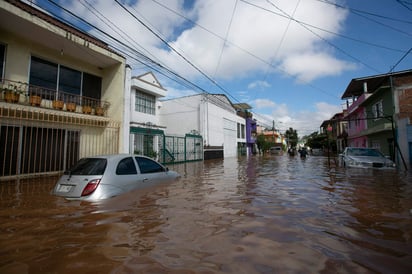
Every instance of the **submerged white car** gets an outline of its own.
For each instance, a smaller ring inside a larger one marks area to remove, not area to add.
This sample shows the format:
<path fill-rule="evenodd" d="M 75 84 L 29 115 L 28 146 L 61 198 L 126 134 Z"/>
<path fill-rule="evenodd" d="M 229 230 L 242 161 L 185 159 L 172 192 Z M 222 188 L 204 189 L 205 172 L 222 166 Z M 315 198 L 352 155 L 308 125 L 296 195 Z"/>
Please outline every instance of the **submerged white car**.
<path fill-rule="evenodd" d="M 68 199 L 96 201 L 109 198 L 127 192 L 137 189 L 155 185 L 163 182 L 175 180 L 181 176 L 176 171 L 171 171 L 166 167 L 146 156 L 122 154 L 108 155 L 83 158 L 78 161 L 73 168 L 65 172 L 63 176 L 57 182 L 53 190 L 54 195 L 64 197 Z"/>
<path fill-rule="evenodd" d="M 371 168 L 391 168 L 391 169 L 396 167 L 395 163 L 391 160 L 385 157 L 381 152 L 376 149 L 371 148 L 347 147 L 340 156 L 343 166 L 348 167 Z"/>

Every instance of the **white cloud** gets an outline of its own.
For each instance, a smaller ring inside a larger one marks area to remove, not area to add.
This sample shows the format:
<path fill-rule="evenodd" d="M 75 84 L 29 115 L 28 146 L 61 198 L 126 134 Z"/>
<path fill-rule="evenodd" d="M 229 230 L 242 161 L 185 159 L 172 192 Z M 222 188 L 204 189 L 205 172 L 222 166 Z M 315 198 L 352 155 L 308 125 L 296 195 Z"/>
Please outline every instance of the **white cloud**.
<path fill-rule="evenodd" d="M 318 102 L 314 104 L 313 111 L 305 110 L 294 112 L 290 110 L 286 104 L 276 104 L 268 100 L 261 99 L 255 101 L 256 106 L 258 101 L 261 106 L 271 107 L 270 114 L 260 114 L 256 115 L 256 119 L 266 125 L 271 125 L 272 121 L 275 121 L 275 127 L 279 129 L 283 132 L 290 128 L 297 129 L 299 137 L 302 137 L 319 130 L 319 128 L 323 121 L 330 119 L 333 115 L 342 111 L 341 107 L 323 102 Z M 256 112 L 259 112 L 258 108 Z"/>
<path fill-rule="evenodd" d="M 309 81 L 329 75 L 336 75 L 346 70 L 351 69 L 351 65 L 335 57 L 333 50 L 322 39 L 334 39 L 332 32 L 340 32 L 348 11 L 317 1 L 288 1 L 274 2 L 250 1 L 253 5 L 240 1 L 222 1 L 208 0 L 196 1 L 190 10 L 185 10 L 183 0 L 160 0 L 160 5 L 153 1 L 137 1 L 125 7 L 135 16 L 130 15 L 115 2 L 98 0 L 89 0 L 92 7 L 86 8 L 82 1 L 73 1 L 67 5 L 69 9 L 96 26 L 109 33 L 157 61 L 189 79 L 205 78 L 138 21 L 138 19 L 160 36 L 189 61 L 209 76 L 218 79 L 230 79 L 244 77 L 257 72 L 268 72 L 270 63 L 276 68 L 279 64 L 283 74 L 294 76 L 303 81 Z M 317 26 L 316 33 L 320 33 L 321 39 L 309 31 L 310 25 Z M 181 14 L 197 23 L 192 23 L 175 13 Z M 294 10 L 295 21 L 288 19 L 288 15 L 292 15 Z M 331 32 L 322 32 L 318 29 L 326 29 Z M 96 14 L 104 15 L 99 19 Z M 298 21 L 309 25 L 302 25 Z"/>
<path fill-rule="evenodd" d="M 258 80 L 253 82 L 248 85 L 248 89 L 263 88 L 267 88 L 271 86 L 267 81 L 264 81 Z"/>
<path fill-rule="evenodd" d="M 231 0 L 222 1 L 210 0 L 195 1 L 190 10 L 185 9 L 183 0 L 159 0 L 164 6 L 193 20 L 194 24 L 159 5 L 154 1 L 140 1 L 127 1 L 133 5 L 128 7 L 132 13 L 171 45 L 193 64 L 218 82 L 230 85 L 241 79 L 271 79 L 273 73 L 295 77 L 299 83 L 307 83 L 326 76 L 337 76 L 345 71 L 353 69 L 353 65 L 336 57 L 335 49 L 323 40 L 333 41 L 335 33 L 341 32 L 347 16 L 347 11 L 319 1 L 302 1 L 298 0 L 282 1 L 250 1 L 257 7 L 241 1 Z M 107 32 L 185 78 L 197 84 L 205 78 L 159 39 L 113 1 L 89 0 L 92 6 L 106 17 L 100 20 L 91 11 L 82 5 L 83 1 L 72 1 L 66 4 L 67 8 L 99 28 Z M 318 129 L 322 121 L 339 111 L 338 107 L 322 103 L 312 106 L 313 111 L 303 109 L 299 112 L 292 112 L 287 104 L 279 104 L 269 98 L 254 99 L 257 95 L 249 91 L 249 93 L 236 93 L 246 99 L 250 99 L 254 105 L 254 111 L 270 110 L 270 117 L 285 127 L 308 129 Z M 248 89 L 265 89 L 269 87 L 278 88 L 273 81 L 266 80 L 249 81 Z M 192 90 L 170 88 L 167 83 L 161 83 L 168 88 L 168 99 L 193 94 Z M 292 15 L 295 10 L 294 19 L 305 23 L 308 29 L 312 25 L 318 27 L 309 32 L 304 26 L 288 18 L 286 14 Z M 247 88 L 236 84 L 236 90 L 244 90 Z M 96 31 L 92 31 L 98 37 L 102 37 Z M 116 26 L 120 27 L 115 32 L 112 28 Z M 319 29 L 325 29 L 331 32 L 323 32 Z M 318 33 L 322 38 L 317 37 L 313 32 Z M 128 60 L 134 67 L 133 60 Z M 120 30 L 125 32 L 120 36 Z M 231 84 L 228 80 L 234 80 Z M 233 94 L 233 90 L 227 89 Z"/>
<path fill-rule="evenodd" d="M 353 64 L 335 59 L 331 56 L 327 54 L 323 53 L 309 53 L 307 52 L 303 54 L 298 54 L 289 56 L 284 59 L 281 65 L 282 69 L 290 75 L 295 76 L 299 82 L 310 82 L 317 78 L 325 77 L 333 75 L 337 75 L 343 71 L 353 69 L 356 67 Z"/>
<path fill-rule="evenodd" d="M 273 101 L 266 99 L 257 99 L 253 101 L 254 107 L 255 109 L 272 108 L 276 106 L 276 105 Z"/>

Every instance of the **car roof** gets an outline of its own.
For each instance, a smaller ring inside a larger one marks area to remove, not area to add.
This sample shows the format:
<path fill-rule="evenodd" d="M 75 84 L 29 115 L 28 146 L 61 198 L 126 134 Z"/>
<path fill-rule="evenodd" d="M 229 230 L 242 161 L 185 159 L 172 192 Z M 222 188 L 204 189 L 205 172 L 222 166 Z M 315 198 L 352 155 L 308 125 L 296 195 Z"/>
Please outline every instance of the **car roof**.
<path fill-rule="evenodd" d="M 139 157 L 151 159 L 152 158 L 143 155 L 129 154 L 126 153 L 122 154 L 111 154 L 99 155 L 84 157 L 82 158 L 103 158 L 109 160 L 109 161 L 118 159 L 122 159 L 126 157 Z"/>

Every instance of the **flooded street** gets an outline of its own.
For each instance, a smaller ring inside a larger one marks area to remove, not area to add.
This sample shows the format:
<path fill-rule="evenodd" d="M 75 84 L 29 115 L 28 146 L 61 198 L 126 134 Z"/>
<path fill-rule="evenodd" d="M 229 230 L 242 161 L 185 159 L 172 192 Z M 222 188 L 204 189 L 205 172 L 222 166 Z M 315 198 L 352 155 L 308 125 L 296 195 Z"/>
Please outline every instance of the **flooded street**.
<path fill-rule="evenodd" d="M 412 273 L 412 175 L 393 171 L 346 169 L 328 165 L 328 159 L 323 157 L 309 157 L 303 160 L 286 156 L 254 156 L 181 164 L 169 167 L 182 174 L 182 178 L 176 182 L 120 196 L 98 203 L 67 201 L 49 194 L 57 178 L 40 179 L 0 184 L 0 273 Z"/>

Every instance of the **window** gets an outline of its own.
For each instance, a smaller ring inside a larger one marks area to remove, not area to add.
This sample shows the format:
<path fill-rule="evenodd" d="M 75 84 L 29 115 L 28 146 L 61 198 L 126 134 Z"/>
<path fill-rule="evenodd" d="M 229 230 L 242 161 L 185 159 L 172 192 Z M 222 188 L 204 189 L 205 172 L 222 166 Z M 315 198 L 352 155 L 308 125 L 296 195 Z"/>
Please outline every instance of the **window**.
<path fill-rule="evenodd" d="M 241 138 L 245 138 L 245 125 L 243 124 L 241 124 Z"/>
<path fill-rule="evenodd" d="M 139 112 L 155 115 L 155 107 L 156 97 L 152 95 L 139 91 L 136 90 L 135 105 L 135 110 Z"/>
<path fill-rule="evenodd" d="M 383 105 L 382 101 L 380 101 L 378 102 L 372 106 L 373 117 L 376 119 L 378 118 L 382 118 L 384 116 L 383 109 Z"/>
<path fill-rule="evenodd" d="M 237 123 L 237 138 L 241 138 L 241 134 L 240 123 Z"/>
<path fill-rule="evenodd" d="M 81 72 L 62 66 L 61 65 L 59 72 L 59 86 L 58 90 L 61 91 L 78 95 L 80 95 L 81 89 Z"/>
<path fill-rule="evenodd" d="M 0 44 L 0 78 L 3 79 L 4 77 L 5 60 L 5 59 L 6 53 L 5 55 L 6 50 L 6 46 L 2 44 Z"/>
<path fill-rule="evenodd" d="M 355 128 L 358 129 L 360 127 L 362 118 L 360 114 L 358 114 L 355 121 Z"/>
<path fill-rule="evenodd" d="M 58 66 L 59 65 L 34 57 L 31 58 L 30 72 L 30 76 L 29 80 L 31 85 L 42 87 L 54 90 L 56 90 L 57 86 Z"/>
<path fill-rule="evenodd" d="M 100 77 L 92 75 L 87 73 L 83 73 L 82 93 L 84 97 L 85 96 L 96 99 L 100 99 L 101 97 L 101 92 L 102 80 Z"/>
<path fill-rule="evenodd" d="M 77 175 L 103 175 L 106 168 L 107 163 L 107 159 L 93 158 L 83 158 L 71 169 L 67 172 L 64 174 Z"/>
<path fill-rule="evenodd" d="M 31 85 L 42 87 L 56 91 L 56 90 L 76 95 L 80 95 L 90 97 L 96 99 L 100 99 L 101 95 L 102 79 L 99 77 L 57 64 L 32 56 L 31 58 L 30 73 L 29 81 Z"/>
<path fill-rule="evenodd" d="M 163 167 L 160 164 L 153 160 L 147 158 L 141 157 L 136 157 L 136 162 L 137 160 L 140 170 L 140 171 L 142 174 L 146 173 L 150 173 L 161 172 L 165 171 Z"/>
<path fill-rule="evenodd" d="M 135 164 L 132 157 L 127 157 L 129 158 L 125 158 L 120 161 L 116 169 L 116 174 L 119 175 L 128 175 L 137 174 L 137 172 Z"/>

